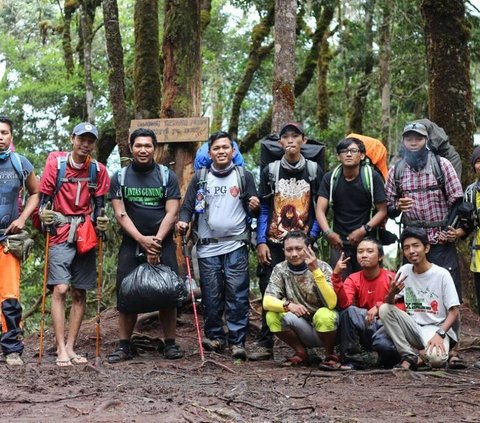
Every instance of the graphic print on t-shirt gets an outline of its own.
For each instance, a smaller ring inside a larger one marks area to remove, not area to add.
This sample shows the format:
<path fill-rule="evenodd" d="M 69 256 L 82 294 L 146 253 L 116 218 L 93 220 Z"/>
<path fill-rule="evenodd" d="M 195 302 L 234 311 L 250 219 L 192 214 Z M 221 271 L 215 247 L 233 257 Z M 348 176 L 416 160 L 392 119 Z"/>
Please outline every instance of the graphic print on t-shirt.
<path fill-rule="evenodd" d="M 308 224 L 309 213 L 309 208 L 311 200 L 310 185 L 306 180 L 291 178 L 289 179 L 280 179 L 277 184 L 274 199 L 274 206 L 268 234 L 269 240 L 277 243 L 283 239 L 287 233 L 296 230 L 301 230 L 307 233 L 309 229 Z"/>
<path fill-rule="evenodd" d="M 129 201 L 142 204 L 148 206 L 158 206 L 165 195 L 165 189 L 162 185 L 158 187 L 149 187 L 142 188 L 128 187 L 124 187 L 124 198 Z"/>
<path fill-rule="evenodd" d="M 434 314 L 438 314 L 438 299 L 436 294 L 427 288 L 426 290 L 418 292 L 416 296 L 415 292 L 409 287 L 405 287 L 405 305 L 408 313 L 412 314 L 416 312 L 424 312 Z"/>
<path fill-rule="evenodd" d="M 0 228 L 4 229 L 8 227 L 10 223 L 18 217 L 18 193 L 20 188 L 20 184 L 17 173 L 13 168 L 7 168 L 0 170 Z"/>

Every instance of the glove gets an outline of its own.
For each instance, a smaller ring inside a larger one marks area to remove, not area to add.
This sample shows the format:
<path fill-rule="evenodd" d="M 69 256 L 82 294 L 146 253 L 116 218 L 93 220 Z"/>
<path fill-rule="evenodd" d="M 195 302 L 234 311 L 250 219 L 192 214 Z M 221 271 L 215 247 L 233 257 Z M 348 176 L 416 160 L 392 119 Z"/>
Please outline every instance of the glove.
<path fill-rule="evenodd" d="M 107 231 L 109 226 L 110 220 L 107 216 L 98 216 L 96 220 L 96 226 L 97 230 L 101 232 L 105 232 Z"/>
<path fill-rule="evenodd" d="M 51 209 L 51 204 L 52 203 L 48 202 L 45 207 L 46 208 L 43 208 L 39 214 L 40 219 L 43 225 L 48 226 L 53 225 L 55 218 L 56 213 L 52 210 Z"/>

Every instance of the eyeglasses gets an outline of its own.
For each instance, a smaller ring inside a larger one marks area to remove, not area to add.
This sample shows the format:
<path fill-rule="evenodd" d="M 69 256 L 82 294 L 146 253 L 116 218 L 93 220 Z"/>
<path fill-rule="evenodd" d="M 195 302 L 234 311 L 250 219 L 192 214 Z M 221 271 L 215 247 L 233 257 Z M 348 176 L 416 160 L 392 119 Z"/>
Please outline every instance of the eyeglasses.
<path fill-rule="evenodd" d="M 359 149 L 355 148 L 350 148 L 348 149 L 343 149 L 339 151 L 339 154 L 343 154 L 346 155 L 350 153 L 350 154 L 354 155 L 359 153 L 360 151 Z"/>

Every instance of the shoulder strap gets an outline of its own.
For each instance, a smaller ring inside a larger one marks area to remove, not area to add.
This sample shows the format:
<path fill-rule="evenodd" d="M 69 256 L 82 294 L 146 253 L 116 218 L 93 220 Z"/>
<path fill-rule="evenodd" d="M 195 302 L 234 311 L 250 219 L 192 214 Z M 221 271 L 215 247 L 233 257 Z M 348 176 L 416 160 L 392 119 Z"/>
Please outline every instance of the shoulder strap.
<path fill-rule="evenodd" d="M 405 167 L 405 160 L 403 159 L 399 159 L 394 165 L 394 182 L 395 184 L 397 197 L 401 197 L 401 178 L 403 174 Z"/>
<path fill-rule="evenodd" d="M 57 159 L 57 174 L 55 188 L 53 195 L 54 197 L 58 193 L 65 179 L 66 170 L 67 162 L 67 156 L 58 156 Z"/>
<path fill-rule="evenodd" d="M 306 162 L 307 170 L 309 178 L 309 182 L 311 183 L 316 180 L 318 167 L 318 163 L 308 159 L 306 159 Z"/>
<path fill-rule="evenodd" d="M 362 184 L 365 190 L 369 193 L 371 201 L 371 209 L 374 210 L 375 208 L 374 198 L 373 175 L 373 170 L 372 166 L 368 163 L 367 162 L 360 166 L 360 173 Z"/>
<path fill-rule="evenodd" d="M 246 181 L 245 170 L 243 167 L 235 165 L 235 171 L 236 173 L 240 191 L 240 195 L 244 195 L 246 188 Z"/>
<path fill-rule="evenodd" d="M 120 188 L 120 196 L 123 200 L 123 193 L 125 184 L 125 180 L 127 168 L 129 166 L 124 166 L 126 167 L 122 167 L 117 174 L 117 178 Z"/>
<path fill-rule="evenodd" d="M 99 170 L 99 165 L 97 161 L 98 160 L 92 159 L 89 166 L 89 174 L 88 187 L 90 192 L 92 196 L 94 196 L 97 188 L 97 177 Z"/>
<path fill-rule="evenodd" d="M 26 177 L 25 172 L 23 168 L 20 156 L 17 153 L 13 152 L 10 155 L 12 165 L 18 176 L 22 186 L 24 186 Z"/>
<path fill-rule="evenodd" d="M 280 165 L 280 160 L 275 161 L 268 164 L 268 169 L 270 186 L 272 194 L 276 193 L 275 192 L 275 186 L 279 179 Z"/>
<path fill-rule="evenodd" d="M 340 174 L 342 170 L 342 164 L 338 164 L 332 171 L 330 179 L 330 186 L 329 201 L 329 205 L 332 209 L 333 207 L 333 195 L 338 185 L 338 179 Z"/>
<path fill-rule="evenodd" d="M 433 173 L 436 178 L 441 189 L 444 194 L 444 195 L 446 199 L 445 180 L 445 179 L 443 171 L 441 165 L 441 161 L 440 156 L 432 152 L 429 152 L 428 157 L 428 159 L 430 162 Z"/>
<path fill-rule="evenodd" d="M 157 169 L 159 172 L 161 180 L 161 185 L 165 187 L 167 186 L 169 179 L 169 168 L 166 166 L 161 164 L 157 164 Z"/>

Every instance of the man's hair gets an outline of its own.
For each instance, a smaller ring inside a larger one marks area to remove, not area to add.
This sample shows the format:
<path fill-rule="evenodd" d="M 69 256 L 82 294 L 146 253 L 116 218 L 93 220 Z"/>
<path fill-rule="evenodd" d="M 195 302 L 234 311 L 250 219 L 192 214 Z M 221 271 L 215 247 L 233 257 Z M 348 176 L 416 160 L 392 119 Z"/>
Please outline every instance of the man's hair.
<path fill-rule="evenodd" d="M 352 144 L 356 144 L 361 153 L 364 154 L 366 153 L 366 149 L 364 143 L 360 140 L 356 138 L 352 137 L 349 137 L 342 140 L 337 144 L 336 149 L 337 154 L 340 154 L 340 151 L 346 149 Z"/>
<path fill-rule="evenodd" d="M 288 232 L 284 238 L 283 243 L 285 246 L 285 241 L 289 239 L 301 239 L 306 243 L 304 244 L 308 245 L 308 238 L 304 231 L 295 230 L 295 231 Z"/>
<path fill-rule="evenodd" d="M 406 227 L 402 232 L 400 238 L 400 242 L 403 248 L 404 241 L 408 238 L 415 238 L 419 240 L 426 246 L 430 244 L 428 238 L 426 231 L 424 229 L 415 227 Z"/>
<path fill-rule="evenodd" d="M 214 141 L 219 140 L 217 139 L 225 138 L 229 139 L 230 143 L 233 149 L 233 140 L 229 133 L 224 131 L 218 131 L 216 132 L 211 134 L 208 140 L 208 149 L 210 150 L 211 147 Z"/>
<path fill-rule="evenodd" d="M 384 251 L 383 246 L 380 241 L 379 242 L 376 238 L 370 237 L 364 237 L 360 243 L 365 241 L 366 242 L 370 242 L 376 245 L 377 246 L 379 258 L 382 258 L 384 255 Z"/>
<path fill-rule="evenodd" d="M 6 123 L 10 128 L 10 132 L 13 133 L 13 123 L 8 117 L 4 115 L 0 115 L 0 123 Z"/>
<path fill-rule="evenodd" d="M 141 137 L 151 137 L 154 147 L 156 147 L 158 143 L 155 133 L 151 130 L 146 128 L 138 128 L 132 132 L 129 139 L 130 145 L 132 147 L 135 142 L 136 138 Z"/>

